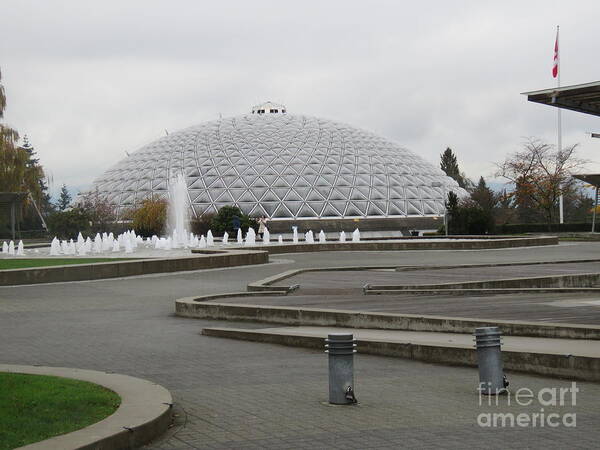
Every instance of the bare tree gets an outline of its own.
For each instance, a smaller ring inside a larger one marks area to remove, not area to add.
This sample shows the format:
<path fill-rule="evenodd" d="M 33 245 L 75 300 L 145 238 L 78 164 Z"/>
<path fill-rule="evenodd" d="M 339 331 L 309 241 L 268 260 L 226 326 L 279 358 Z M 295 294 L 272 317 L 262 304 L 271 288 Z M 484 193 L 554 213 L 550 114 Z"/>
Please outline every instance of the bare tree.
<path fill-rule="evenodd" d="M 93 231 L 106 231 L 112 223 L 117 219 L 117 209 L 115 204 L 111 202 L 105 197 L 99 194 L 98 190 L 83 193 L 76 203 L 79 208 L 87 213 Z"/>
<path fill-rule="evenodd" d="M 571 174 L 584 167 L 587 161 L 579 158 L 575 155 L 577 144 L 557 150 L 555 147 L 535 138 L 530 138 L 523 144 L 523 150 L 508 155 L 505 161 L 497 166 L 496 176 L 501 176 L 514 185 L 513 195 L 517 208 L 529 206 L 540 211 L 545 218 L 548 224 L 552 224 L 555 216 L 560 195 L 568 195 L 573 193 L 576 183 Z"/>

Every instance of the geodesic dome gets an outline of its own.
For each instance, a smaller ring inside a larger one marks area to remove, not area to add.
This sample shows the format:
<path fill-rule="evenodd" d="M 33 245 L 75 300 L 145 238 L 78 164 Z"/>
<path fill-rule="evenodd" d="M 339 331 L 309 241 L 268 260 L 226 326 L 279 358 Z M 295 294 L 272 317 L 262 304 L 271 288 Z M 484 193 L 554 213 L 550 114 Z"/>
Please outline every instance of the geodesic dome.
<path fill-rule="evenodd" d="M 284 109 L 270 109 L 277 114 L 269 114 L 269 109 L 256 109 L 250 114 L 203 123 L 165 136 L 141 148 L 109 169 L 94 182 L 92 189 L 117 205 L 120 211 L 133 207 L 150 196 L 167 198 L 169 181 L 178 173 L 183 172 L 186 178 L 190 203 L 196 216 L 215 212 L 224 205 L 238 205 L 246 214 L 263 215 L 274 219 L 437 216 L 444 214 L 444 202 L 450 189 L 460 195 L 465 193 L 454 180 L 446 176 L 442 171 L 419 156 L 391 141 L 367 131 L 329 120 L 301 115 L 286 114 Z"/>

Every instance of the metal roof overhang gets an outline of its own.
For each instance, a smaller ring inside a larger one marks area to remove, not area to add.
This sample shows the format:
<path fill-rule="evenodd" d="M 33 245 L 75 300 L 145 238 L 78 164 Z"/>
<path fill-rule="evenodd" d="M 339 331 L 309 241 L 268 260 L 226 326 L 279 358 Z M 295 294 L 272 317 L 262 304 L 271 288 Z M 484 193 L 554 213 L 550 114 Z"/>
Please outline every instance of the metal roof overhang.
<path fill-rule="evenodd" d="M 0 206 L 10 206 L 11 204 L 15 204 L 24 201 L 28 194 L 27 192 L 0 192 Z"/>
<path fill-rule="evenodd" d="M 600 187 L 600 174 L 573 174 L 572 177 L 593 185 L 595 187 Z"/>
<path fill-rule="evenodd" d="M 528 101 L 534 102 L 593 115 L 600 116 L 600 81 L 597 81 L 589 83 L 541 90 L 521 93 L 527 96 Z"/>

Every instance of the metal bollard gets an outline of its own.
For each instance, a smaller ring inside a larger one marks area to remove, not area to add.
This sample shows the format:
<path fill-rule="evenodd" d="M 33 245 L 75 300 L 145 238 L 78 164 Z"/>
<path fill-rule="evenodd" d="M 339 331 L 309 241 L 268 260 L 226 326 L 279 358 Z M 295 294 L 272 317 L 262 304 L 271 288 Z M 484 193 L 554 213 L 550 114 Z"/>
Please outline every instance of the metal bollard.
<path fill-rule="evenodd" d="M 331 333 L 325 341 L 326 352 L 329 356 L 328 360 L 329 366 L 329 403 L 334 404 L 353 404 L 357 402 L 354 391 L 353 362 L 356 344 L 352 334 L 346 333 Z"/>
<path fill-rule="evenodd" d="M 489 395 L 496 395 L 506 393 L 506 388 L 509 384 L 503 372 L 503 368 L 501 350 L 501 333 L 499 327 L 483 327 L 476 329 L 474 334 L 476 343 L 478 365 L 479 371 L 479 390 L 482 394 Z"/>

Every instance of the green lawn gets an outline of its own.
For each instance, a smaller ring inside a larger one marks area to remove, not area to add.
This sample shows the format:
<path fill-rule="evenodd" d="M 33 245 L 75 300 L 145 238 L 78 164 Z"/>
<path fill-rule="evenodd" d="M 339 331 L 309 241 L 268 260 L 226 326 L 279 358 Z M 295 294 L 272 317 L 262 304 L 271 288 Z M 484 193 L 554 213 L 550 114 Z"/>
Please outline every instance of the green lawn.
<path fill-rule="evenodd" d="M 600 238 L 593 236 L 585 237 L 587 236 L 578 236 L 560 237 L 559 235 L 559 241 L 572 242 L 596 242 L 600 241 Z"/>
<path fill-rule="evenodd" d="M 120 405 L 120 397 L 114 392 L 97 385 L 82 381 L 58 377 L 8 373 L 0 373 L 0 450 L 11 449 L 83 428 L 101 420 L 113 413 Z"/>
<path fill-rule="evenodd" d="M 133 258 L 44 258 L 22 259 L 8 259 L 0 259 L 0 270 L 9 269 L 13 269 L 48 266 L 75 264 L 85 264 L 103 262 L 121 261 L 135 259 Z"/>

